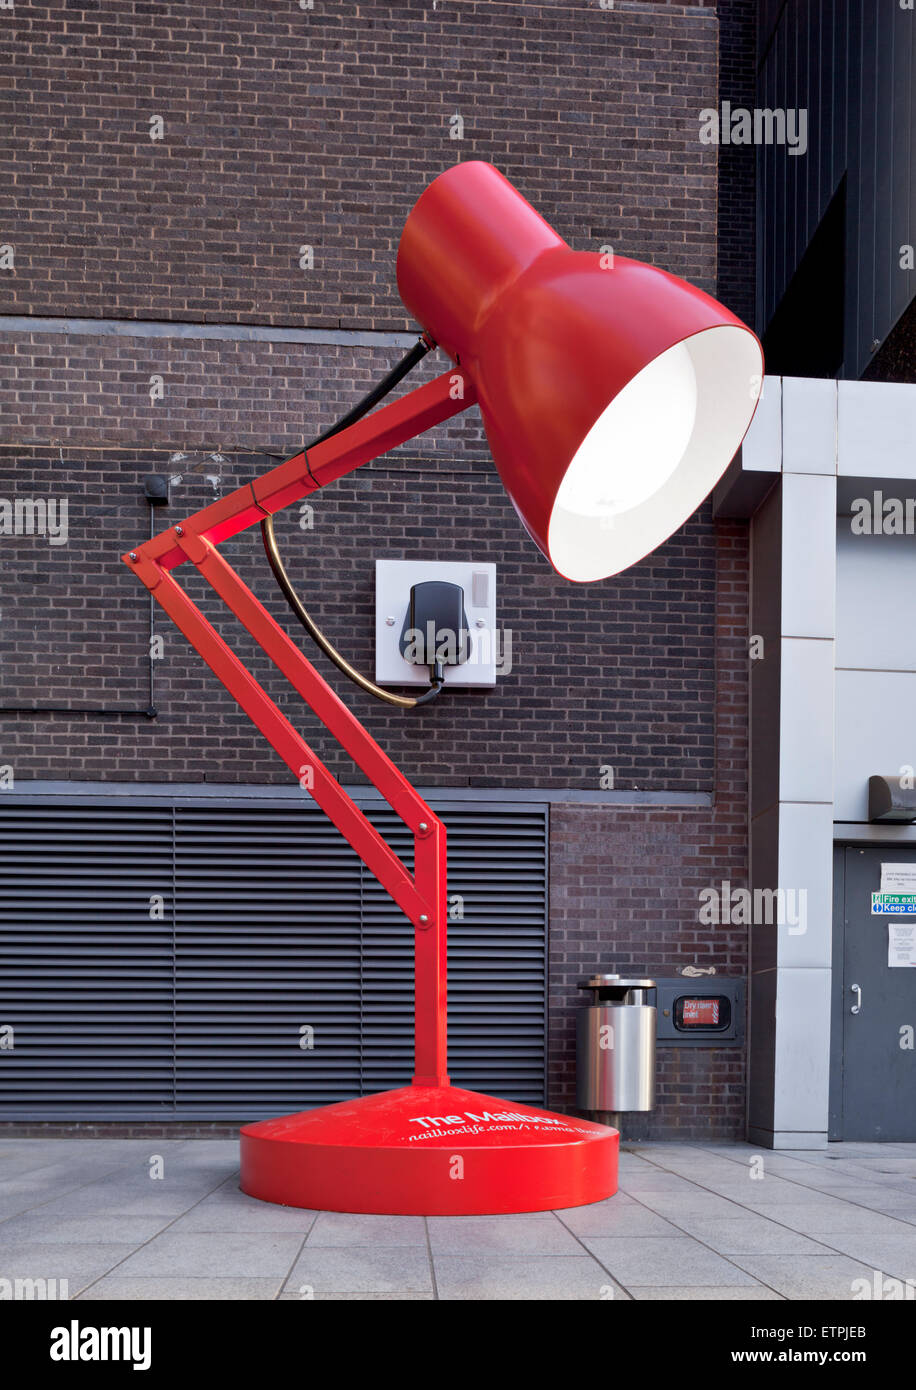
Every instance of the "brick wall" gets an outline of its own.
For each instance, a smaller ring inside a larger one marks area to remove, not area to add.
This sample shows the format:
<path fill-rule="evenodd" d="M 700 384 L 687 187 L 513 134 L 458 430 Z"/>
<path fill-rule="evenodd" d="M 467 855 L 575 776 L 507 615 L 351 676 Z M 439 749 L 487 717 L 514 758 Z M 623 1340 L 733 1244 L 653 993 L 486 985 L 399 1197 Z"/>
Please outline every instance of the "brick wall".
<path fill-rule="evenodd" d="M 713 966 L 718 974 L 746 974 L 748 927 L 740 925 L 705 926 L 699 922 L 700 890 L 728 880 L 736 888 L 747 884 L 747 669 L 748 557 L 747 528 L 738 522 L 718 526 L 717 546 L 719 563 L 716 610 L 716 791 L 711 810 L 675 809 L 628 810 L 574 805 L 553 808 L 551 819 L 550 1061 L 551 1103 L 560 1108 L 575 1107 L 575 1010 L 584 999 L 576 981 L 596 971 L 671 976 L 687 965 Z M 631 1121 L 628 1137 L 739 1138 L 744 1136 L 744 1048 L 707 1049 L 663 1046 L 658 1049 L 657 1109 L 649 1118 Z"/>
<path fill-rule="evenodd" d="M 393 278 L 394 252 L 406 214 L 430 177 L 461 158 L 493 161 L 577 250 L 612 243 L 617 251 L 660 263 L 711 290 L 715 283 L 716 151 L 698 143 L 697 110 L 715 100 L 716 16 L 709 8 L 621 3 L 607 10 L 590 0 L 561 4 L 407 2 L 358 4 L 319 0 L 305 12 L 291 0 L 231 5 L 52 0 L 48 5 L 18 2 L 3 18 L 5 171 L 12 174 L 0 196 L 1 239 L 15 247 L 15 271 L 2 273 L 6 312 L 387 328 L 407 326 Z M 314 268 L 300 270 L 300 246 L 314 249 Z M 450 138 L 456 113 L 463 122 L 463 139 Z"/>
<path fill-rule="evenodd" d="M 717 297 L 748 324 L 755 328 L 756 308 L 756 187 L 757 147 L 729 144 L 719 148 L 717 233 L 718 239 L 718 264 Z M 756 104 L 756 32 L 758 0 L 728 0 L 718 5 L 719 33 L 719 102 L 728 101 L 733 108 L 755 109 Z"/>
<path fill-rule="evenodd" d="M 426 181 L 460 157 L 493 160 L 576 249 L 602 246 L 664 266 L 708 290 L 719 290 L 738 312 L 748 285 L 747 190 L 717 205 L 716 149 L 698 144 L 697 111 L 717 101 L 717 16 L 712 5 L 619 1 L 615 4 L 404 3 L 216 6 L 65 0 L 41 6 L 18 2 L 2 19 L 7 66 L 0 108 L 8 133 L 0 195 L 0 243 L 14 247 L 14 265 L 0 272 L 2 314 L 399 331 L 411 327 L 396 297 L 393 260 L 403 220 Z M 475 410 L 314 498 L 315 528 L 302 533 L 291 516 L 277 526 L 295 580 L 314 600 L 315 613 L 356 663 L 371 672 L 374 558 L 495 559 L 499 567 L 499 624 L 513 631 L 513 668 L 493 692 L 455 693 L 413 718 L 379 707 L 334 674 L 337 687 L 407 774 L 423 784 L 594 789 L 609 763 L 618 788 L 716 792 L 711 812 L 555 806 L 551 823 L 553 1103 L 570 1105 L 570 1026 L 576 978 L 598 961 L 665 972 L 695 960 L 743 969 L 742 943 L 698 933 L 697 888 L 745 873 L 743 632 L 747 605 L 743 532 L 713 525 L 708 505 L 643 565 L 599 586 L 561 582 L 526 538 L 489 461 Z M 148 600 L 117 558 L 150 524 L 140 487 L 144 473 L 181 475 L 170 511 L 155 513 L 157 530 L 213 498 L 268 466 L 260 451 L 291 452 L 353 402 L 397 356 L 393 348 L 202 340 L 27 331 L 0 324 L 0 497 L 67 498 L 70 539 L 58 547 L 37 536 L 0 537 L 0 759 L 24 778 L 269 782 L 286 772 L 176 632 L 157 615 L 165 651 L 154 667 L 156 719 L 149 719 Z M 743 1063 L 734 1053 L 666 1052 L 654 1133 L 731 1135 L 739 1128 Z M 353 770 L 229 624 L 222 628 L 339 776 Z M 271 586 L 254 536 L 228 548 L 243 575 L 266 596 Z M 163 376 L 163 400 L 149 399 L 150 376 Z M 448 138 L 453 115 L 463 118 L 464 140 Z M 314 251 L 312 268 L 299 267 L 302 245 Z"/>
<path fill-rule="evenodd" d="M 372 674 L 374 667 L 374 558 L 442 558 L 497 561 L 498 625 L 512 634 L 511 668 L 492 691 L 454 691 L 416 714 L 391 709 L 355 689 L 316 651 L 315 660 L 407 775 L 425 784 L 598 789 L 602 765 L 612 766 L 618 788 L 699 790 L 713 786 L 714 532 L 707 507 L 642 564 L 601 585 L 577 586 L 560 579 L 527 538 L 491 465 L 475 459 L 410 455 L 401 450 L 314 496 L 314 528 L 301 531 L 298 511 L 277 520 L 277 532 L 294 580 L 309 598 L 314 614 L 355 664 Z M 155 627 L 163 639 L 162 658 L 154 662 L 156 720 L 148 720 L 149 596 L 118 556 L 149 532 L 149 512 L 140 492 L 143 475 L 162 469 L 161 453 L 0 450 L 0 498 L 46 496 L 68 502 L 68 541 L 56 546 L 40 535 L 5 536 L 0 543 L 0 591 L 10 596 L 0 634 L 0 706 L 53 705 L 110 711 L 110 715 L 5 713 L 0 719 L 0 750 L 19 776 L 142 780 L 287 781 L 286 769 L 170 622 L 157 611 Z M 353 768 L 232 619 L 224 618 L 201 578 L 187 566 L 181 580 L 338 776 L 353 776 Z M 182 478 L 172 508 L 154 513 L 157 531 L 198 509 L 214 496 L 208 473 L 228 491 L 262 469 L 266 461 L 231 455 L 222 464 L 201 453 L 170 465 Z M 269 574 L 256 528 L 223 547 L 227 555 L 292 634 L 299 632 Z"/>
<path fill-rule="evenodd" d="M 152 467 L 165 471 L 171 451 L 274 451 L 286 457 L 295 453 L 353 406 L 404 354 L 404 348 L 254 341 L 216 341 L 190 337 L 134 336 L 11 330 L 0 335 L 6 355 L 0 382 L 4 442 L 71 444 L 109 453 L 118 445 L 118 457 L 138 446 L 149 446 Z M 476 408 L 424 437 L 424 451 L 486 463 L 490 457 Z M 441 351 L 429 355 L 404 384 L 411 389 L 448 369 L 450 361 Z"/>
<path fill-rule="evenodd" d="M 7 18 L 14 182 L 6 188 L 16 267 L 2 275 L 6 309 L 36 315 L 236 321 L 311 327 L 408 328 L 393 282 L 394 251 L 403 218 L 426 180 L 457 158 L 493 158 L 575 246 L 611 244 L 712 288 L 715 281 L 715 151 L 698 143 L 696 111 L 716 94 L 716 17 L 710 8 L 650 4 L 461 4 L 255 6 L 19 4 Z M 9 331 L 0 395 L 6 452 L 0 497 L 67 495 L 72 538 L 58 549 L 30 536 L 3 539 L 2 580 L 18 601 L 7 608 L 0 703 L 118 707 L 113 717 L 11 714 L 5 737 L 24 776 L 273 778 L 285 775 L 180 638 L 160 622 L 166 649 L 155 669 L 157 720 L 130 713 L 148 705 L 146 598 L 115 558 L 149 525 L 139 484 L 144 472 L 183 474 L 172 511 L 155 515 L 158 528 L 211 499 L 204 475 L 216 472 L 225 491 L 266 466 L 243 450 L 293 451 L 362 393 L 397 355 L 390 349 Z M 371 669 L 372 558 L 443 555 L 500 562 L 500 623 L 514 634 L 513 669 L 492 695 L 458 694 L 411 721 L 353 693 L 355 707 L 409 774 L 431 783 L 596 787 L 601 765 L 613 765 L 618 786 L 691 790 L 711 787 L 713 530 L 706 510 L 646 564 L 602 586 L 578 588 L 560 582 L 527 541 L 493 474 L 475 410 L 328 491 L 317 504 L 314 532 L 287 535 L 294 575 L 316 595 L 316 613 L 358 662 Z M 264 568 L 254 536 L 236 544 L 263 592 Z M 349 766 L 319 737 L 317 750 L 344 776 Z M 463 141 L 449 139 L 449 118 L 457 108 L 465 123 Z M 298 246 L 315 246 L 314 269 L 299 270 Z M 163 140 L 149 139 L 149 116 L 163 115 Z M 150 400 L 151 376 L 163 377 L 163 399 Z"/>

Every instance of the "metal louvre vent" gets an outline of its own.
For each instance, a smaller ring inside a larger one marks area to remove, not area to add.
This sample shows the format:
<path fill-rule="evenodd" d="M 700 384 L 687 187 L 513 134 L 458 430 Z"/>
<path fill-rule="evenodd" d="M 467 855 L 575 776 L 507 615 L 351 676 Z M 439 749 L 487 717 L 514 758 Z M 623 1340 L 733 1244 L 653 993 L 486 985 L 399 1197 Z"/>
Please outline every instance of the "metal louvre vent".
<path fill-rule="evenodd" d="M 8 795 L 0 803 L 4 890 L 0 942 L 0 1027 L 12 1027 L 14 1047 L 0 1052 L 0 1119 L 176 1118 L 252 1119 L 408 1083 L 412 1070 L 412 927 L 314 804 L 290 800 L 118 796 L 52 801 Z M 454 1083 L 521 1101 L 543 1102 L 546 1049 L 546 902 L 547 810 L 541 805 L 430 801 L 449 827 L 449 1068 Z M 365 811 L 406 864 L 411 864 L 412 837 L 393 812 L 372 802 Z"/>
<path fill-rule="evenodd" d="M 11 1115 L 44 1107 L 94 1110 L 103 1105 L 153 1110 L 169 1101 L 173 1085 L 173 943 L 171 917 L 172 810 L 156 810 L 14 806 L 0 803 L 0 841 L 3 865 L 2 928 L 0 935 L 0 1025 L 13 1028 L 13 1050 L 0 1052 L 0 1108 Z M 150 917 L 156 894 L 166 894 L 159 917 Z"/>

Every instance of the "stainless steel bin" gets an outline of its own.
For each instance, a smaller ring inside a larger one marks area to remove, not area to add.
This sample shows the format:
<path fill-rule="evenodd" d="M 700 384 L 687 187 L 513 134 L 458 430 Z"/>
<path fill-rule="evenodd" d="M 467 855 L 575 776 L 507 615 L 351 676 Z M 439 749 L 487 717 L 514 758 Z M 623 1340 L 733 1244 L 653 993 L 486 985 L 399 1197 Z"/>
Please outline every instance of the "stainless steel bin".
<path fill-rule="evenodd" d="M 577 1012 L 577 1104 L 579 1109 L 611 1117 L 626 1113 L 651 1111 L 655 1103 L 655 1065 L 656 1007 L 649 1002 L 656 983 L 651 979 L 626 977 L 616 974 L 597 974 L 579 982 L 579 988 L 591 991 L 592 1000 Z"/>

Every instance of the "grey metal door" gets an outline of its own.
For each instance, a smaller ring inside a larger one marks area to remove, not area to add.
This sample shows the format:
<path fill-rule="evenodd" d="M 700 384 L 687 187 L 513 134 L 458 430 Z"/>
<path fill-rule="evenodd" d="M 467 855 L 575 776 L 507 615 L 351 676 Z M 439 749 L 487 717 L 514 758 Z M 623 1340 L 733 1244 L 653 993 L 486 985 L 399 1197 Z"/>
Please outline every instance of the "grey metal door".
<path fill-rule="evenodd" d="M 916 1141 L 916 1050 L 913 1043 L 916 1026 L 916 968 L 890 968 L 888 964 L 888 918 L 871 914 L 871 894 L 880 890 L 881 862 L 916 863 L 916 850 L 898 844 L 891 847 L 844 847 L 837 850 L 835 870 L 835 933 L 832 1068 L 831 1138 L 851 1140 Z"/>

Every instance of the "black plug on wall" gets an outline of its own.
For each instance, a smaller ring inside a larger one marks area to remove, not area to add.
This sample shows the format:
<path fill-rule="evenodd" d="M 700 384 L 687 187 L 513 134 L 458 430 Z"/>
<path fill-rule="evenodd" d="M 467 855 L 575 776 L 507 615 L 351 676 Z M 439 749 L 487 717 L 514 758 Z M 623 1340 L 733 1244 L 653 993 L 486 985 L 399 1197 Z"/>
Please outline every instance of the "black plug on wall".
<path fill-rule="evenodd" d="M 405 660 L 412 664 L 429 667 L 431 683 L 441 685 L 445 666 L 465 664 L 470 654 L 470 636 L 464 604 L 464 591 L 460 585 L 443 581 L 426 581 L 412 586 L 409 605 L 400 637 L 400 651 Z"/>

